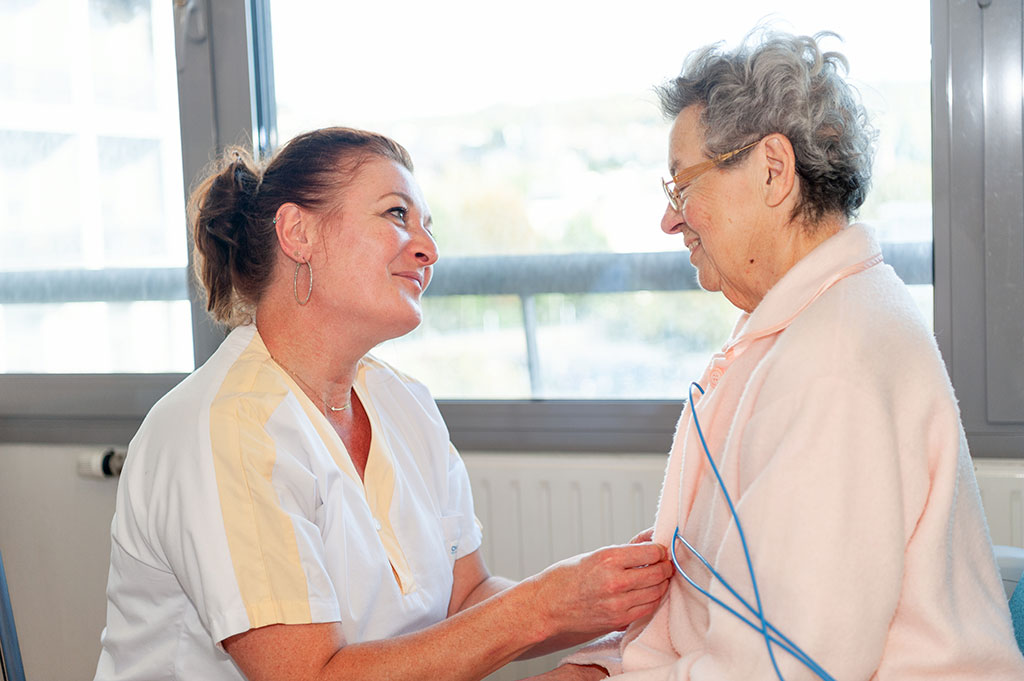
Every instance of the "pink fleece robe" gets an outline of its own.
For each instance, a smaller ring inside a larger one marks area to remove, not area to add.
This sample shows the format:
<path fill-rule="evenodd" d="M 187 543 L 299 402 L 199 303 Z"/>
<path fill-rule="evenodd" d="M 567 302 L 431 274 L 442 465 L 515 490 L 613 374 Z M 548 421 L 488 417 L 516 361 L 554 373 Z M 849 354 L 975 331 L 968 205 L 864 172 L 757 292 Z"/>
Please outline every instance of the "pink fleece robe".
<path fill-rule="evenodd" d="M 900 279 L 881 261 L 880 248 L 865 227 L 853 224 L 822 244 L 785 274 L 752 313 L 742 315 L 729 341 L 713 359 L 699 382 L 707 394 L 694 390 L 694 406 L 709 448 L 735 504 L 749 547 L 766 618 L 838 680 L 1024 679 L 1024 660 L 1017 648 L 954 395 L 936 344 Z M 660 607 L 652 617 L 570 656 L 568 662 L 601 664 L 624 681 L 720 681 L 776 678 L 763 637 L 675 575 Z M 690 405 L 685 408 L 677 427 L 655 523 L 654 540 L 669 547 L 676 527 L 751 604 L 754 598 L 737 529 L 697 437 Z M 744 607 L 678 542 L 675 551 L 687 573 L 714 595 L 746 614 Z M 775 656 L 785 681 L 818 678 L 792 656 L 775 646 Z"/>

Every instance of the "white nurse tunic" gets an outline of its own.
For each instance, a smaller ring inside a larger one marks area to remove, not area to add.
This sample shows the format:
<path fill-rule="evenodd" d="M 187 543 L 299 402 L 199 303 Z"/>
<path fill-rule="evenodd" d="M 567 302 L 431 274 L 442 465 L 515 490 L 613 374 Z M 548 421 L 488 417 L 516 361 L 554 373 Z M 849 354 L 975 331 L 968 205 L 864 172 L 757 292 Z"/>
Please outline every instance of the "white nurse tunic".
<path fill-rule="evenodd" d="M 318 409 L 270 356 L 254 326 L 235 328 L 211 359 L 156 404 L 131 443 L 119 485 L 114 519 L 106 623 L 96 680 L 159 679 L 245 679 L 220 644 L 227 637 L 265 625 L 340 622 L 348 643 L 386 638 L 423 628 L 445 619 L 451 593 L 454 561 L 476 550 L 481 544 L 467 473 L 432 398 L 424 386 L 369 356 L 360 363 L 354 388 L 368 414 L 372 429 L 370 455 L 361 481 L 339 437 Z"/>

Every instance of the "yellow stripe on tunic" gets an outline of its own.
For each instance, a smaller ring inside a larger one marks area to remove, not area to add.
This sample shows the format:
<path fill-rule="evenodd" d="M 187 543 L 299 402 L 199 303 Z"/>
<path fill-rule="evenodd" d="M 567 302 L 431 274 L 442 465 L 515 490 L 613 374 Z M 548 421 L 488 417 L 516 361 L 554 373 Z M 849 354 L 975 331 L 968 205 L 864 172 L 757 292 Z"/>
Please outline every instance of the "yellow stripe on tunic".
<path fill-rule="evenodd" d="M 371 425 L 371 439 L 370 450 L 362 481 L 341 438 L 322 412 L 293 380 L 283 368 L 279 368 L 278 373 L 297 397 L 304 411 L 341 471 L 363 488 L 366 501 L 371 513 L 382 526 L 378 533 L 392 568 L 394 576 L 403 594 L 408 594 L 418 588 L 413 574 L 390 519 L 390 510 L 395 488 L 395 473 L 393 456 L 381 435 L 382 429 L 375 407 L 365 387 L 365 373 L 368 368 L 380 368 L 380 364 L 371 358 L 364 358 L 358 368 L 355 388 Z M 256 338 L 267 357 L 270 357 L 257 334 Z"/>
<path fill-rule="evenodd" d="M 362 403 L 372 426 L 373 435 L 364 475 L 364 487 L 368 504 L 381 527 L 379 531 L 380 538 L 389 558 L 395 577 L 403 594 L 408 594 L 417 589 L 413 574 L 390 519 L 390 510 L 395 488 L 395 467 L 393 455 L 380 436 L 383 429 L 375 407 L 371 400 L 363 398 Z M 365 386 L 365 365 L 361 364 L 358 376 L 359 389 Z"/>
<path fill-rule="evenodd" d="M 278 623 L 294 624 L 311 622 L 307 583 L 291 518 L 281 507 L 272 479 L 277 453 L 275 444 L 266 432 L 265 424 L 289 392 L 277 372 L 267 365 L 268 355 L 258 333 L 229 371 L 211 407 L 210 432 L 218 490 L 226 535 L 239 589 L 252 628 Z"/>

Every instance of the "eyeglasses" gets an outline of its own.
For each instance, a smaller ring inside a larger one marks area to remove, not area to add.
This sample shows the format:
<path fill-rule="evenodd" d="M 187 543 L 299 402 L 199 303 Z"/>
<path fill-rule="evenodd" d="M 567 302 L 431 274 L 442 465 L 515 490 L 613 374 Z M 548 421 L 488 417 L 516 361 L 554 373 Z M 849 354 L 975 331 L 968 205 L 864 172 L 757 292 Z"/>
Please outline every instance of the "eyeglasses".
<path fill-rule="evenodd" d="M 682 191 L 698 177 L 723 162 L 744 151 L 757 145 L 761 141 L 760 139 L 743 147 L 719 155 L 684 169 L 675 175 L 669 180 L 662 180 L 665 193 L 672 208 L 677 211 L 681 209 L 680 195 Z"/>

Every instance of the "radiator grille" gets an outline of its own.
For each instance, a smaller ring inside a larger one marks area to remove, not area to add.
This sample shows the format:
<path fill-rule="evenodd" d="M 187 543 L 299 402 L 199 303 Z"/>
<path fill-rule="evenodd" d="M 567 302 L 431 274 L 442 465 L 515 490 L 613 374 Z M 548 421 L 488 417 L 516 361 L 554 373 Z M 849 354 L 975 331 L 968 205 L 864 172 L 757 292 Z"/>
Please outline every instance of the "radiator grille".
<path fill-rule="evenodd" d="M 974 461 L 975 472 L 993 543 L 1020 547 L 1024 547 L 1024 461 L 1005 459 L 976 459 Z"/>
<path fill-rule="evenodd" d="M 555 562 L 606 545 L 626 542 L 640 531 L 653 525 L 666 459 L 664 455 L 503 454 L 466 454 L 464 458 L 471 479 L 476 513 L 484 528 L 483 556 L 492 574 L 519 579 L 535 574 Z M 513 663 L 488 677 L 488 681 L 511 681 L 552 669 L 565 653 Z"/>

